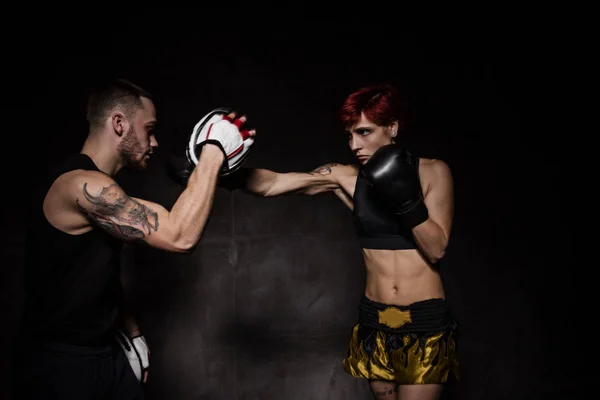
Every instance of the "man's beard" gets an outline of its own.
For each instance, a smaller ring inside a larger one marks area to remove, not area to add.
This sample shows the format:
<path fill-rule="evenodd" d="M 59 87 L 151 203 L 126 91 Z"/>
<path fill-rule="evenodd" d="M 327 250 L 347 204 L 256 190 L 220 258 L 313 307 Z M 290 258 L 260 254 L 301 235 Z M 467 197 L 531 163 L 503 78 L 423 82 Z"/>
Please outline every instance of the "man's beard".
<path fill-rule="evenodd" d="M 141 155 L 141 146 L 139 140 L 137 139 L 136 132 L 132 126 L 130 130 L 125 136 L 119 145 L 118 148 L 125 167 L 135 170 L 141 171 L 146 169 L 145 154 L 142 155 L 141 159 L 137 158 Z"/>

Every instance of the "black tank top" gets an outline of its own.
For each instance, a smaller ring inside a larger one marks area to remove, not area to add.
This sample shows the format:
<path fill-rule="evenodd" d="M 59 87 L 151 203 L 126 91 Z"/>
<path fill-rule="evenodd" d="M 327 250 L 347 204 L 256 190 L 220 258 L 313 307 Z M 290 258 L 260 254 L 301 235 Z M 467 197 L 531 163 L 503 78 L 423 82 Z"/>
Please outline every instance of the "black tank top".
<path fill-rule="evenodd" d="M 22 334 L 29 338 L 35 338 L 72 344 L 87 345 L 106 344 L 111 338 L 122 296 L 122 287 L 120 281 L 120 253 L 123 243 L 96 227 L 87 233 L 76 235 L 67 234 L 53 227 L 47 220 L 43 213 L 43 202 L 46 194 L 54 181 L 62 174 L 78 169 L 100 171 L 87 155 L 77 154 L 49 173 L 33 195 L 29 216 L 25 253 L 24 275 L 25 298 L 22 329 Z"/>
<path fill-rule="evenodd" d="M 367 179 L 363 177 L 360 169 L 358 174 L 353 198 L 354 206 L 353 212 L 354 224 L 361 247 L 367 249 L 381 249 L 402 250 L 415 249 L 416 245 L 411 231 L 402 227 L 395 219 L 395 215 L 383 205 L 371 186 Z M 413 156 L 415 165 L 419 165 L 419 157 Z"/>

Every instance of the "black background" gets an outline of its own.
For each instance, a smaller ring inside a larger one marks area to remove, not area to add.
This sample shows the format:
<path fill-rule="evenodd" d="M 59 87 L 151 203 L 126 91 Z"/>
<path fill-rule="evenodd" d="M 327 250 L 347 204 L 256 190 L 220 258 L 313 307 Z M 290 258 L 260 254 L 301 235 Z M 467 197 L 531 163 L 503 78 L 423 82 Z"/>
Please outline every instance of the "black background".
<path fill-rule="evenodd" d="M 4 30 L 5 106 L 2 274 L 3 292 L 2 366 L 5 378 L 10 368 L 8 355 L 20 309 L 23 232 L 22 214 L 30 183 L 37 171 L 80 149 L 86 134 L 84 103 L 88 87 L 96 80 L 111 76 L 129 78 L 153 92 L 159 117 L 158 152 L 146 173 L 121 172 L 117 177 L 129 193 L 171 207 L 182 189 L 165 175 L 165 158 L 169 150 L 182 145 L 198 118 L 217 106 L 229 106 L 244 112 L 260 133 L 247 165 L 283 171 L 308 171 L 325 162 L 353 162 L 337 121 L 337 111 L 345 96 L 364 84 L 388 82 L 401 88 L 409 103 L 409 127 L 406 140 L 418 155 L 446 160 L 454 175 L 456 208 L 453 233 L 442 271 L 448 298 L 461 325 L 462 380 L 447 387 L 444 399 L 542 399 L 575 393 L 590 382 L 582 363 L 595 340 L 593 331 L 581 328 L 578 310 L 587 292 L 572 287 L 587 271 L 584 263 L 576 262 L 571 238 L 576 228 L 564 228 L 560 196 L 581 190 L 575 179 L 564 180 L 566 167 L 578 167 L 573 145 L 585 136 L 577 130 L 562 131 L 555 126 L 571 104 L 564 91 L 578 74 L 572 71 L 573 50 L 563 50 L 569 39 L 556 26 L 503 18 L 421 19 L 384 9 L 331 12 L 306 8 L 254 9 L 214 5 L 201 11 L 169 9 L 122 10 L 106 6 L 70 16 L 61 9 L 39 10 L 36 17 L 13 16 L 18 28 Z M 125 254 L 125 280 L 139 320 L 152 349 L 152 368 L 147 389 L 148 399 L 369 399 L 366 382 L 354 380 L 342 371 L 341 364 L 364 284 L 363 263 L 348 211 L 333 195 L 292 196 L 264 199 L 219 188 L 207 230 L 197 251 L 188 257 L 143 248 L 128 248 Z M 585 218 L 587 203 L 573 195 L 567 206 L 578 222 Z"/>

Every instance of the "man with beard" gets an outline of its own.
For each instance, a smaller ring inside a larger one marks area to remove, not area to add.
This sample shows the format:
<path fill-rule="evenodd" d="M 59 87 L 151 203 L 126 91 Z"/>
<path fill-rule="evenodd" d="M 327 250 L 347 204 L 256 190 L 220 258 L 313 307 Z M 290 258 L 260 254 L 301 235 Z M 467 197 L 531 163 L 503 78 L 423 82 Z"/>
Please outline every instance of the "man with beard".
<path fill-rule="evenodd" d="M 122 79 L 93 90 L 88 100 L 87 113 L 89 132 L 81 150 L 48 173 L 33 193 L 29 215 L 24 269 L 25 301 L 14 361 L 14 399 L 143 399 L 142 381 L 146 381 L 149 362 L 148 346 L 134 320 L 123 313 L 123 290 L 120 279 L 120 253 L 124 243 L 141 243 L 170 252 L 187 253 L 192 252 L 200 239 L 212 206 L 216 184 L 220 176 L 233 170 L 232 162 L 248 151 L 254 139 L 255 131 L 239 131 L 246 117 L 236 118 L 235 113 L 197 125 L 200 134 L 195 151 L 198 163 L 186 165 L 187 185 L 170 211 L 157 204 L 127 195 L 113 178 L 123 167 L 143 171 L 158 144 L 155 137 L 156 115 L 152 97 L 143 89 Z M 114 337 L 120 336 L 124 340 L 121 349 Z"/>

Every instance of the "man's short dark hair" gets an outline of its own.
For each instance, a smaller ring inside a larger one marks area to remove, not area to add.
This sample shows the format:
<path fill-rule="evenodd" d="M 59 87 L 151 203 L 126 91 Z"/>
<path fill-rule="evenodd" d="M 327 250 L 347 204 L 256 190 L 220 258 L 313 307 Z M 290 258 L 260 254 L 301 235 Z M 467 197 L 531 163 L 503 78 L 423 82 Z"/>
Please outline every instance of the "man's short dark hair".
<path fill-rule="evenodd" d="M 151 95 L 146 90 L 131 82 L 123 79 L 119 79 L 96 86 L 90 93 L 88 97 L 86 116 L 91 128 L 98 128 L 102 126 L 109 113 L 116 108 L 121 108 L 127 117 L 134 115 L 137 110 L 142 107 L 141 97 L 152 99 Z"/>

